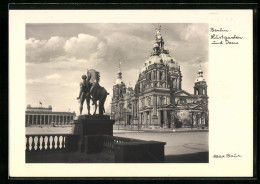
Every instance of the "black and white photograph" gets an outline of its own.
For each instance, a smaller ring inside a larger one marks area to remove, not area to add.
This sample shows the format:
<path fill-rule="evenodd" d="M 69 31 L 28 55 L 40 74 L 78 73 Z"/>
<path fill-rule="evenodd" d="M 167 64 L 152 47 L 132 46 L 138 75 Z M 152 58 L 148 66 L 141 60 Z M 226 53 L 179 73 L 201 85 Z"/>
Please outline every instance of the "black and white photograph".
<path fill-rule="evenodd" d="M 47 10 L 12 10 L 10 14 L 10 74 L 10 135 L 9 146 L 10 176 L 33 177 L 149 177 L 252 176 L 253 156 L 252 82 L 250 77 L 252 73 L 252 25 L 250 21 L 253 13 L 249 10 L 224 11 L 216 10 Z M 228 171 L 224 173 L 223 166 Z"/>
<path fill-rule="evenodd" d="M 71 162 L 76 163 L 162 163 L 166 162 L 177 163 L 208 163 L 208 134 L 209 118 L 207 89 L 208 57 L 208 24 L 119 24 L 26 24 L 26 101 L 27 105 L 26 110 L 26 162 L 33 163 Z"/>

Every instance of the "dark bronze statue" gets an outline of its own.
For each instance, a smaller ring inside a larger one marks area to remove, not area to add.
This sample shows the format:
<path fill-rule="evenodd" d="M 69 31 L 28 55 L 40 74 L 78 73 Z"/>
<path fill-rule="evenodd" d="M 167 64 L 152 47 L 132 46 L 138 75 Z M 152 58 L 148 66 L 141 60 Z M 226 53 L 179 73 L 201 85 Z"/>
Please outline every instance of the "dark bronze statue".
<path fill-rule="evenodd" d="M 93 69 L 91 69 L 87 71 L 87 77 L 92 85 L 90 90 L 90 94 L 92 98 L 92 105 L 95 105 L 95 110 L 93 115 L 97 114 L 96 113 L 97 105 L 97 101 L 99 101 L 99 115 L 103 115 L 104 111 L 105 113 L 104 104 L 105 102 L 108 94 L 105 88 L 100 86 L 99 84 L 100 76 L 99 72 Z"/>
<path fill-rule="evenodd" d="M 82 75 L 82 80 L 83 80 L 80 84 L 80 88 L 79 97 L 78 95 L 77 99 L 80 99 L 80 115 L 82 114 L 83 106 L 85 100 L 86 100 L 88 112 L 89 116 L 90 114 L 90 101 L 91 97 L 90 94 L 90 90 L 92 86 L 92 85 L 86 75 Z"/>

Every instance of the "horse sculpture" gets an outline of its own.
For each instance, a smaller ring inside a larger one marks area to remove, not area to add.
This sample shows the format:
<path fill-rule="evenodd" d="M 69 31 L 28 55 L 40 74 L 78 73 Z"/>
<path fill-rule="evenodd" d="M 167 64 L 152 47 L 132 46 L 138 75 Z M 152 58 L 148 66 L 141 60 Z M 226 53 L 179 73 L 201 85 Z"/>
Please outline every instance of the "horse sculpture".
<path fill-rule="evenodd" d="M 97 105 L 97 101 L 99 101 L 99 115 L 103 115 L 104 111 L 105 113 L 104 104 L 105 102 L 108 94 L 105 88 L 100 86 L 99 84 L 100 76 L 99 72 L 93 69 L 89 69 L 91 70 L 87 70 L 87 76 L 89 80 L 92 85 L 91 89 L 90 90 L 90 94 L 92 97 L 92 105 L 95 105 L 95 110 L 93 115 L 97 114 L 96 113 Z"/>

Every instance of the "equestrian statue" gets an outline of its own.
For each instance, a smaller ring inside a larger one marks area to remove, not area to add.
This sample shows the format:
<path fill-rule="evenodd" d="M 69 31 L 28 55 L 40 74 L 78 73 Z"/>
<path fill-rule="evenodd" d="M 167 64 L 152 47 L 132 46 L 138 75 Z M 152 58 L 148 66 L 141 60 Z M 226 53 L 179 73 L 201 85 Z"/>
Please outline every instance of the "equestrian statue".
<path fill-rule="evenodd" d="M 86 100 L 88 109 L 88 113 L 90 116 L 90 106 L 89 108 L 90 98 L 92 101 L 92 105 L 95 105 L 95 109 L 93 115 L 96 115 L 97 103 L 98 100 L 99 102 L 99 115 L 103 115 L 104 111 L 105 113 L 104 104 L 105 102 L 108 94 L 105 88 L 100 86 L 99 83 L 100 77 L 100 73 L 97 71 L 93 69 L 89 69 L 91 70 L 87 70 L 87 75 L 83 75 L 82 77 L 83 81 L 80 86 L 80 93 L 78 98 L 76 99 L 80 99 L 80 115 L 82 114 L 83 104 L 86 98 Z"/>

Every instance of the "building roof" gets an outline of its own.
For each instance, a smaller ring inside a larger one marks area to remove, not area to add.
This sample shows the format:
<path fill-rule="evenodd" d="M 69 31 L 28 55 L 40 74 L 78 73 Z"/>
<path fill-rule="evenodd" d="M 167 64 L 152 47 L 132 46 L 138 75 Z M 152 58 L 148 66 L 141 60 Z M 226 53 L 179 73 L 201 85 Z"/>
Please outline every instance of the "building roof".
<path fill-rule="evenodd" d="M 193 95 L 188 92 L 184 90 L 180 90 L 174 93 L 175 96 L 187 96 L 192 97 Z"/>

